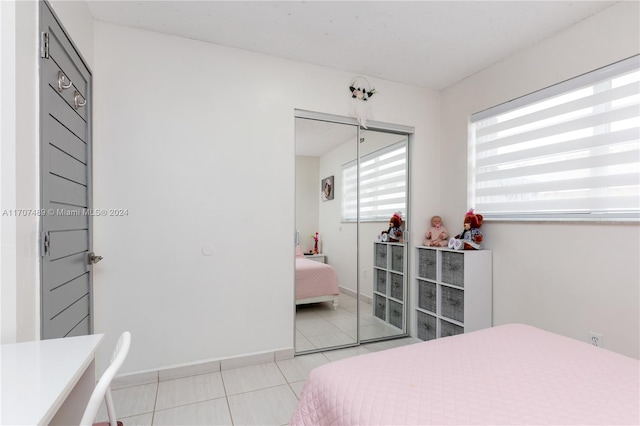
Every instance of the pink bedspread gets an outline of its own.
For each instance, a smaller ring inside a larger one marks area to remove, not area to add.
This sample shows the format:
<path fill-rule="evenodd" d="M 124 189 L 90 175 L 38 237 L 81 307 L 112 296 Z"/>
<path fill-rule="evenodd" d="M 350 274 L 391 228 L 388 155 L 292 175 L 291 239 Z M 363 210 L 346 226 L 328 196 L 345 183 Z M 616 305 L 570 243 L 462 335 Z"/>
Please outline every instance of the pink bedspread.
<path fill-rule="evenodd" d="M 296 258 L 296 270 L 295 274 L 296 282 L 296 300 L 304 299 L 314 297 L 328 295 L 338 295 L 339 291 L 337 275 L 333 267 L 327 264 L 303 258 Z"/>
<path fill-rule="evenodd" d="M 304 386 L 298 406 L 291 419 L 291 425 L 369 425 L 496 424 L 577 425 L 594 424 L 611 425 L 640 423 L 640 361 L 529 326 L 514 324 L 497 327 L 346 359 L 321 366 L 311 372 Z"/>

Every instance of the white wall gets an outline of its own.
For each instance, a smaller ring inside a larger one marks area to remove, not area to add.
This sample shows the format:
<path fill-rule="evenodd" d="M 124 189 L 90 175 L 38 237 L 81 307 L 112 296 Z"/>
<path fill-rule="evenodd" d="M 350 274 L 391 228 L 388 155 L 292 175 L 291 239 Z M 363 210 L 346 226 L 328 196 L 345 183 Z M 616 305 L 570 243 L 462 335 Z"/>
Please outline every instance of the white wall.
<path fill-rule="evenodd" d="M 16 174 L 16 137 L 15 114 L 16 88 L 14 83 L 16 76 L 16 20 L 15 1 L 2 1 L 0 5 L 0 210 L 16 209 L 16 190 L 15 186 Z M 11 343 L 16 341 L 17 335 L 17 296 L 16 263 L 16 217 L 2 215 L 0 225 L 0 281 L 2 285 L 0 289 L 0 307 L 1 343 Z"/>
<path fill-rule="evenodd" d="M 94 61 L 95 124 L 94 133 L 94 207 L 129 209 L 128 217 L 95 218 L 95 250 L 106 258 L 97 266 L 95 275 L 96 331 L 109 333 L 104 346 L 109 348 L 121 330 L 130 329 L 135 339 L 124 372 L 138 371 L 208 359 L 293 347 L 294 292 L 291 236 L 294 231 L 294 108 L 348 116 L 350 97 L 348 87 L 353 74 L 287 61 L 209 44 L 96 22 Z M 378 91 L 372 105 L 375 120 L 416 126 L 416 156 L 434 151 L 438 136 L 438 94 L 406 85 L 369 78 Z M 216 250 L 212 256 L 203 256 L 203 247 L 209 245 Z M 438 193 L 426 186 L 422 191 L 433 197 Z M 261 236 L 271 230 L 274 236 L 265 240 Z M 426 181 L 426 177 L 418 173 L 417 180 Z"/>
<path fill-rule="evenodd" d="M 638 224 L 520 223 L 493 223 L 483 225 L 486 247 L 494 251 L 494 324 L 522 322 L 585 341 L 590 330 L 602 334 L 606 348 L 634 357 L 640 357 L 640 292 L 640 229 Z M 633 55 L 640 53 L 639 2 L 622 2 L 567 30 L 474 75 L 442 92 L 442 107 L 441 180 L 441 212 L 430 209 L 429 215 L 439 213 L 451 233 L 458 233 L 466 208 L 466 184 L 467 122 L 470 114 Z"/>
<path fill-rule="evenodd" d="M 48 0 L 58 18 L 62 23 L 82 57 L 91 70 L 93 67 L 93 47 L 94 43 L 93 28 L 94 20 L 86 1 L 70 0 Z"/>
<path fill-rule="evenodd" d="M 38 308 L 39 289 L 37 276 L 38 270 L 37 232 L 38 216 L 14 216 L 10 211 L 17 209 L 34 209 L 38 207 L 37 186 L 38 148 L 38 116 L 37 59 L 38 53 L 37 2 L 2 2 L 2 61 L 0 65 L 2 69 L 2 124 L 2 211 L 7 214 L 2 216 L 2 343 L 31 340 L 39 337 Z"/>
<path fill-rule="evenodd" d="M 296 167 L 295 171 L 296 189 L 296 211 L 296 229 L 299 233 L 299 244 L 305 253 L 314 248 L 314 241 L 310 236 L 319 231 L 319 219 L 318 215 L 319 209 L 320 191 L 319 164 L 320 160 L 318 157 L 296 156 Z"/>
<path fill-rule="evenodd" d="M 357 267 L 358 263 L 357 252 L 357 226 L 353 223 L 342 222 L 342 191 L 345 186 L 342 174 L 342 165 L 354 161 L 357 157 L 357 146 L 355 138 L 341 144 L 321 157 L 320 162 L 320 180 L 330 176 L 334 176 L 334 199 L 319 203 L 319 219 L 322 251 L 327 257 L 327 262 L 335 269 L 339 279 L 339 287 L 349 289 L 355 293 L 357 288 Z M 356 132 L 355 126 L 352 131 Z"/>

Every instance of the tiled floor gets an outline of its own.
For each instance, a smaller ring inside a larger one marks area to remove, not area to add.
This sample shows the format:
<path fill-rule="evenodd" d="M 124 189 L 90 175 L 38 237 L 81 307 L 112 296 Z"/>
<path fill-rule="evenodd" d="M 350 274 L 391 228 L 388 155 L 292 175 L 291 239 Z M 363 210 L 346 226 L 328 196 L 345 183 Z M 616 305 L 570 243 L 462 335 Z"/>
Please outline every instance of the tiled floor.
<path fill-rule="evenodd" d="M 125 426 L 150 425 L 287 425 L 295 408 L 306 377 L 312 369 L 318 366 L 352 356 L 419 342 L 412 337 L 367 344 L 356 347 L 299 356 L 291 359 L 162 381 L 150 384 L 113 389 L 114 404 L 119 418 Z M 106 411 L 103 405 L 98 417 L 99 422 L 106 420 Z"/>
<path fill-rule="evenodd" d="M 303 352 L 320 348 L 321 349 L 355 343 L 357 324 L 356 318 L 357 310 L 355 297 L 340 293 L 339 308 L 333 309 L 332 304 L 327 302 L 296 306 L 296 352 Z M 371 304 L 361 301 L 360 310 L 360 340 L 368 340 L 402 334 L 401 330 L 384 322 L 373 316 L 373 310 Z"/>

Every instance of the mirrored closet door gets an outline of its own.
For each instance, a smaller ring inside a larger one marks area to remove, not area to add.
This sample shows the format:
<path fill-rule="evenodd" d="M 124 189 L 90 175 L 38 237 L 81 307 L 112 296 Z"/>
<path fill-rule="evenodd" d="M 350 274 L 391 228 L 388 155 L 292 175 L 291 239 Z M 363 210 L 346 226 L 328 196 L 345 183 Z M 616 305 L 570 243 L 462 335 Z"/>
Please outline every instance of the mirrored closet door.
<path fill-rule="evenodd" d="M 297 117 L 295 125 L 296 137 L 296 254 L 296 319 L 295 351 L 299 353 L 356 344 L 358 323 L 357 288 L 358 271 L 357 266 L 357 221 L 344 222 L 342 197 L 347 185 L 355 185 L 344 181 L 343 166 L 357 160 L 358 139 L 358 127 L 354 125 Z"/>
<path fill-rule="evenodd" d="M 409 172 L 408 166 L 409 152 L 409 141 L 408 134 L 377 130 L 369 128 L 360 130 L 359 159 L 359 256 L 360 284 L 359 288 L 360 304 L 359 341 L 378 340 L 405 335 L 407 331 L 408 242 Z"/>
<path fill-rule="evenodd" d="M 413 128 L 384 124 L 370 125 L 368 129 L 360 128 L 354 119 L 296 110 L 295 128 L 296 144 L 296 255 L 295 264 L 296 288 L 295 349 L 297 354 L 355 345 L 361 342 L 386 339 L 406 335 L 408 264 L 407 247 L 409 199 L 408 182 L 409 135 Z M 390 222 L 395 213 L 400 220 L 398 237 L 380 241 L 383 230 L 389 235 Z"/>

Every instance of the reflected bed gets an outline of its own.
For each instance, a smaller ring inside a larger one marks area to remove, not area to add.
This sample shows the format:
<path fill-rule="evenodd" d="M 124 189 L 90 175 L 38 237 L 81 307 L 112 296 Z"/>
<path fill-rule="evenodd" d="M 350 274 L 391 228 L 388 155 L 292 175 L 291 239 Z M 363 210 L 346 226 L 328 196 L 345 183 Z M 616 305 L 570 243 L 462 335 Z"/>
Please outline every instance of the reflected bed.
<path fill-rule="evenodd" d="M 302 257 L 296 257 L 295 281 L 296 283 L 295 289 L 296 305 L 324 302 L 331 301 L 335 310 L 338 306 L 339 289 L 337 275 L 333 267 L 327 264 Z"/>

